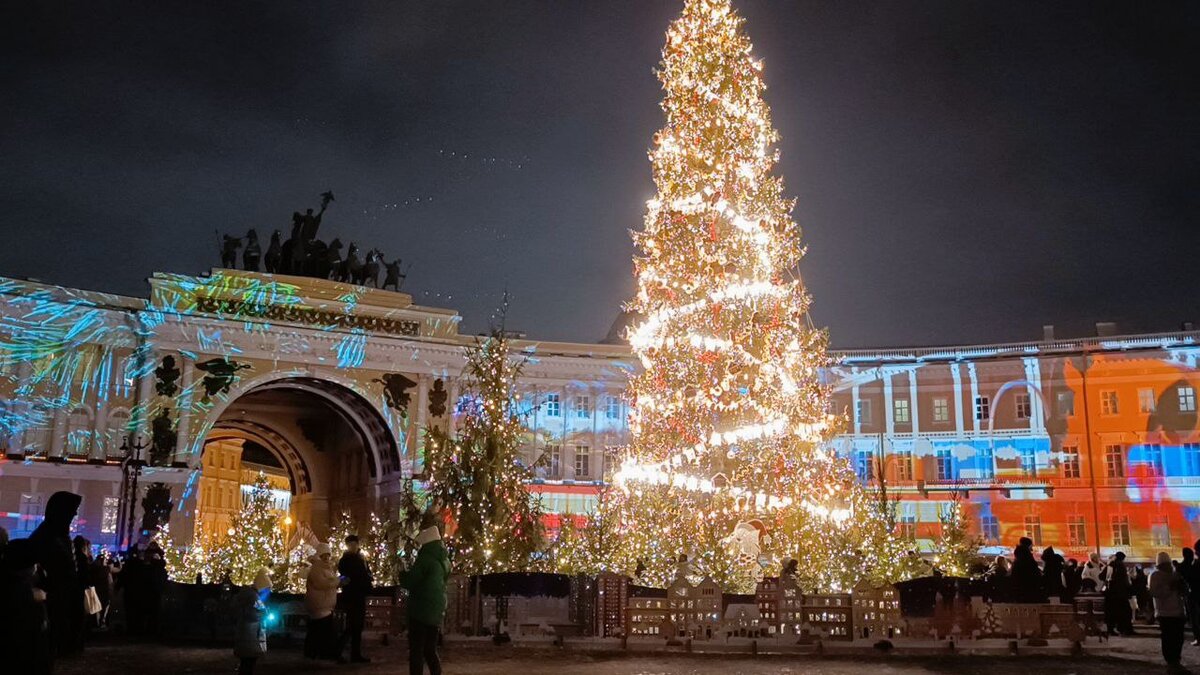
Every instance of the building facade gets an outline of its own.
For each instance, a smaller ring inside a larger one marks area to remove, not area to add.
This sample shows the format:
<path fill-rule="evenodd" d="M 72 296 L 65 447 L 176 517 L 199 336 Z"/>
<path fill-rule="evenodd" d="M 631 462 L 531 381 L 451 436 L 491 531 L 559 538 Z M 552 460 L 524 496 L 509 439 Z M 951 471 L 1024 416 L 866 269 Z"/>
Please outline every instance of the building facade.
<path fill-rule="evenodd" d="M 465 348 L 477 338 L 459 334 L 456 312 L 414 305 L 408 295 L 307 278 L 214 269 L 208 276 L 154 275 L 149 299 L 130 298 L 0 278 L 0 525 L 23 537 L 39 523 L 44 502 L 57 489 L 85 496 L 76 529 L 99 545 L 118 546 L 136 531 L 145 487 L 157 483 L 170 487 L 173 502 L 172 531 L 180 541 L 200 527 L 221 528 L 213 481 L 242 480 L 240 470 L 209 465 L 249 444 L 269 450 L 290 492 L 288 508 L 300 526 L 325 536 L 332 512 L 389 513 L 405 483 L 423 475 L 422 436 L 431 427 L 454 430 L 461 391 Z M 920 349 L 838 351 L 825 375 L 846 426 L 831 444 L 852 461 L 861 478 L 898 498 L 897 533 L 928 552 L 940 532 L 940 515 L 952 500 L 962 499 L 980 536 L 998 551 L 1025 535 L 1074 557 L 1124 550 L 1135 560 L 1150 560 L 1158 549 L 1177 549 L 1200 537 L 1200 440 L 1196 395 L 1200 332 Z M 628 443 L 626 385 L 637 366 L 627 346 L 512 341 L 526 360 L 517 391 L 527 430 L 523 455 L 538 476 L 533 486 L 557 527 L 561 516 L 587 514 L 619 448 Z"/>

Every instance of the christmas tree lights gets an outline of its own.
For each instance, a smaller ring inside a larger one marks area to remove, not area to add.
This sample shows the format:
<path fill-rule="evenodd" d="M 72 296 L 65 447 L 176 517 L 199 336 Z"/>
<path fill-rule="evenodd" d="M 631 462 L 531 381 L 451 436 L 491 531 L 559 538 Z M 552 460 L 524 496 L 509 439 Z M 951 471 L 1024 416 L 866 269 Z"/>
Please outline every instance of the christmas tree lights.
<path fill-rule="evenodd" d="M 755 59 L 741 19 L 726 0 L 686 0 L 682 16 L 669 28 L 660 69 L 667 125 L 656 135 L 650 155 L 658 195 L 648 202 L 643 230 L 634 233 L 638 292 L 629 307 L 645 318 L 628 335 L 643 368 L 631 385 L 633 443 L 614 478 L 622 549 L 617 558 L 627 571 L 644 566 L 643 581 L 666 586 L 679 571 L 679 554 L 689 555 L 687 568 L 695 578 L 710 577 L 727 589 L 749 592 L 755 580 L 790 556 L 801 560 L 801 582 L 811 587 L 847 589 L 863 576 L 884 577 L 892 555 L 887 528 L 847 463 L 825 447 L 841 420 L 830 412 L 828 388 L 819 380 L 819 368 L 826 364 L 827 336 L 808 322 L 809 297 L 794 271 L 803 251 L 781 179 L 773 174 L 777 139 L 763 95 L 762 61 Z"/>
<path fill-rule="evenodd" d="M 447 521 L 446 538 L 455 571 L 469 574 L 516 571 L 535 571 L 541 566 L 544 537 L 540 501 L 526 489 L 533 476 L 532 469 L 521 462 L 519 452 L 524 428 L 518 413 L 515 384 L 523 362 L 510 354 L 507 338 L 500 330 L 467 350 L 466 394 L 460 402 L 459 432 L 453 436 L 434 427 L 428 431 L 426 448 L 429 500 Z"/>

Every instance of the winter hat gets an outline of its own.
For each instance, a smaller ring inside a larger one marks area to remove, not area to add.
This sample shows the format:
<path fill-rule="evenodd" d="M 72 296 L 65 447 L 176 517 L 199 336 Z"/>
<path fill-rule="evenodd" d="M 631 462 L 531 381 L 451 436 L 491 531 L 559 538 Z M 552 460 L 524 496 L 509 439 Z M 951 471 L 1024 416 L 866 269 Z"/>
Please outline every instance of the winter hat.
<path fill-rule="evenodd" d="M 439 540 L 441 539 L 440 532 L 436 526 L 432 526 L 424 529 L 419 532 L 415 539 L 418 546 L 423 546 L 428 543 Z"/>
<path fill-rule="evenodd" d="M 1168 552 L 1163 551 L 1158 553 L 1157 558 L 1157 565 L 1161 567 L 1164 566 L 1172 566 L 1172 560 Z"/>
<path fill-rule="evenodd" d="M 331 547 L 328 543 L 321 542 L 316 545 L 315 551 L 317 556 L 333 553 Z"/>
<path fill-rule="evenodd" d="M 270 573 L 266 568 L 260 568 L 255 577 L 253 582 L 253 586 L 256 590 L 261 591 L 265 589 L 270 589 L 272 585 Z"/>

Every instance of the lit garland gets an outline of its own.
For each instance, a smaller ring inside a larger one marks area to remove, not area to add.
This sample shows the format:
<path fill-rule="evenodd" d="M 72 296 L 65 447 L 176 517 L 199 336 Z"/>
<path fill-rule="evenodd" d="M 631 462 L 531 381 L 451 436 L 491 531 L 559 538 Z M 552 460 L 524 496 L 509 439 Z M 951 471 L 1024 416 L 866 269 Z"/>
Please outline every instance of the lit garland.
<path fill-rule="evenodd" d="M 631 572 L 641 562 L 643 582 L 665 585 L 676 575 L 678 554 L 689 553 L 694 576 L 710 576 L 730 590 L 750 591 L 763 570 L 792 555 L 804 560 L 802 579 L 811 586 L 844 589 L 865 575 L 879 578 L 894 556 L 886 524 L 846 462 L 825 449 L 826 440 L 840 427 L 840 419 L 829 414 L 829 391 L 818 379 L 819 368 L 826 364 L 827 335 L 808 325 L 809 296 L 790 272 L 804 253 L 781 180 L 771 174 L 778 154 L 771 149 L 778 139 L 763 97 L 762 63 L 750 57 L 751 47 L 728 0 L 686 0 L 682 16 L 669 27 L 660 70 L 667 122 L 650 153 L 658 195 L 647 202 L 644 228 L 635 234 L 638 292 L 629 307 L 645 318 L 628 336 L 644 370 L 631 382 L 633 443 L 615 475 L 614 526 L 620 534 L 619 566 Z M 748 566 L 728 544 L 735 524 L 757 520 L 766 531 L 758 564 Z"/>
<path fill-rule="evenodd" d="M 426 448 L 429 500 L 447 521 L 447 543 L 456 572 L 481 573 L 504 571 L 539 571 L 544 565 L 544 536 L 540 500 L 526 489 L 534 472 L 520 460 L 521 437 L 525 430 L 516 407 L 515 385 L 523 362 L 511 355 L 506 337 L 499 332 L 467 349 L 466 394 L 460 403 L 459 430 L 454 438 L 434 427 L 428 431 Z"/>

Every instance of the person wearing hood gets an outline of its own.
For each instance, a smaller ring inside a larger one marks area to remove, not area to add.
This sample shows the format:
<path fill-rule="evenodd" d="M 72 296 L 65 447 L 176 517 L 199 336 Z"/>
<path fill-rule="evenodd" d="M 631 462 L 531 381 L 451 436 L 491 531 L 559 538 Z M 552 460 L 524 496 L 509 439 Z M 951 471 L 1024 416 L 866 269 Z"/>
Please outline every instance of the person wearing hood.
<path fill-rule="evenodd" d="M 83 588 L 80 584 L 69 527 L 76 516 L 83 497 L 70 492 L 60 491 L 52 494 L 47 503 L 43 520 L 29 537 L 37 563 L 42 571 L 49 625 L 50 647 L 54 656 L 78 653 L 82 648 L 82 631 L 84 616 Z"/>
<path fill-rule="evenodd" d="M 1011 585 L 1012 601 L 1020 603 L 1044 603 L 1046 599 L 1042 583 L 1042 575 L 1033 554 L 1033 541 L 1027 537 L 1022 537 L 1014 551 L 1014 558 L 1011 574 Z"/>
<path fill-rule="evenodd" d="M 266 612 L 265 602 L 271 591 L 272 585 L 269 571 L 264 568 L 258 571 L 252 585 L 241 589 L 235 599 L 234 603 L 237 619 L 234 648 L 234 654 L 239 660 L 238 675 L 252 675 L 258 659 L 265 655 L 267 649 L 266 630 L 264 624 Z"/>
<path fill-rule="evenodd" d="M 443 622 L 446 608 L 446 583 L 450 573 L 449 557 L 436 524 L 420 530 L 415 540 L 418 547 L 417 557 L 411 568 L 401 574 L 401 585 L 409 591 L 407 606 L 410 675 L 423 675 L 426 664 L 431 675 L 440 675 L 441 669 L 437 650 L 440 628 Z"/>
<path fill-rule="evenodd" d="M 333 614 L 336 604 L 340 579 L 332 561 L 331 546 L 326 543 L 319 543 L 314 554 L 308 558 L 309 568 L 306 579 L 305 606 L 308 614 L 307 629 L 304 648 L 304 657 L 312 659 L 336 659 L 341 657 L 336 652 L 336 634 Z"/>
<path fill-rule="evenodd" d="M 1046 547 L 1042 553 L 1043 571 L 1042 569 L 1043 595 L 1051 600 L 1057 600 L 1065 602 L 1064 563 L 1062 556 L 1056 553 L 1052 547 Z"/>
<path fill-rule="evenodd" d="M 1155 614 L 1161 630 L 1160 638 L 1162 654 L 1170 672 L 1186 672 L 1181 665 L 1181 655 L 1184 638 L 1184 630 L 1186 618 L 1185 600 L 1187 588 L 1183 577 L 1175 570 L 1169 552 L 1159 552 L 1156 568 L 1150 576 L 1148 584 L 1148 592 L 1153 599 Z"/>
<path fill-rule="evenodd" d="M 1119 633 L 1126 636 L 1133 635 L 1131 598 L 1132 594 L 1132 588 L 1128 570 L 1124 562 L 1126 557 L 1124 552 L 1118 551 L 1113 557 L 1113 561 L 1108 567 L 1108 576 L 1105 594 L 1106 619 L 1110 634 Z"/>
<path fill-rule="evenodd" d="M 50 648 L 45 603 L 46 593 L 35 585 L 37 574 L 36 551 L 30 540 L 20 539 L 8 542 L 0 568 L 0 632 L 0 649 L 4 655 L 3 662 L 7 672 L 35 675 L 45 675 L 51 672 L 53 660 Z"/>
<path fill-rule="evenodd" d="M 350 661 L 357 663 L 367 663 L 371 660 L 364 656 L 361 649 L 363 631 L 365 626 L 366 600 L 373 586 L 373 577 L 360 551 L 360 543 L 357 535 L 350 535 L 345 538 L 346 549 L 338 563 L 338 573 L 344 579 L 340 602 L 346 618 L 346 627 L 341 639 L 338 650 L 339 656 L 346 643 L 350 643 Z"/>

